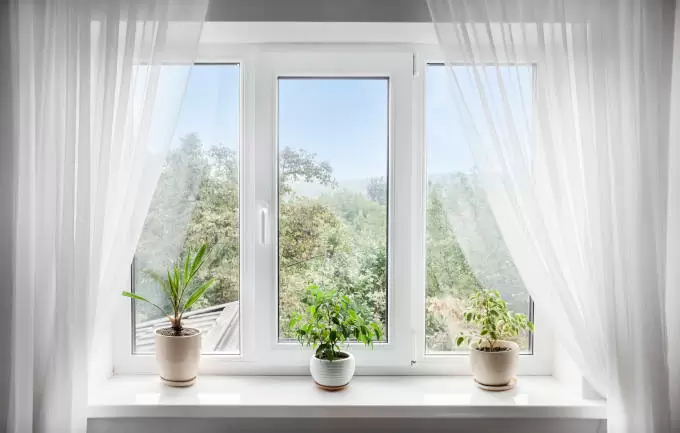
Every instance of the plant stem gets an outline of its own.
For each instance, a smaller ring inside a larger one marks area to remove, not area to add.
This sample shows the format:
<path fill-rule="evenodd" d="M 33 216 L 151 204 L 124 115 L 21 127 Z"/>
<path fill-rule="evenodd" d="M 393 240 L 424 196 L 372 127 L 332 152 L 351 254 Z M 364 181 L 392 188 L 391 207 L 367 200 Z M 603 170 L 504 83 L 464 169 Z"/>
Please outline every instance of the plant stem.
<path fill-rule="evenodd" d="M 487 323 L 490 319 L 489 318 L 489 300 L 488 296 L 486 296 L 485 303 L 484 302 L 486 319 Z M 489 347 L 490 351 L 493 351 L 493 349 L 495 342 L 489 337 L 487 337 L 487 342 L 489 343 Z"/>

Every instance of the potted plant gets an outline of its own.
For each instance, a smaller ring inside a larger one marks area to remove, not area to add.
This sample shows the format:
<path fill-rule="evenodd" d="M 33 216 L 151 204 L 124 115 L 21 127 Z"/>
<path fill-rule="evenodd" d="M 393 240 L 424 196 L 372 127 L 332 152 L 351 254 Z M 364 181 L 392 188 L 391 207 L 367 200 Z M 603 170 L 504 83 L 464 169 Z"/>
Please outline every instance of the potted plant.
<path fill-rule="evenodd" d="M 475 381 L 484 387 L 492 389 L 509 389 L 513 387 L 516 380 L 516 362 L 520 347 L 510 339 L 517 336 L 523 331 L 534 331 L 534 326 L 525 315 L 508 311 L 507 304 L 496 290 L 478 290 L 470 296 L 467 303 L 467 307 L 463 313 L 463 319 L 469 326 L 467 332 L 461 332 L 455 343 L 459 346 L 464 342 L 469 343 L 471 368 Z"/>
<path fill-rule="evenodd" d="M 290 323 L 290 328 L 294 333 L 298 341 L 304 346 L 311 346 L 315 349 L 310 361 L 310 372 L 316 384 L 323 389 L 333 391 L 345 388 L 352 379 L 355 369 L 355 359 L 351 353 L 341 350 L 340 346 L 349 340 L 354 340 L 372 348 L 374 340 L 379 340 L 383 335 L 379 325 L 366 320 L 356 311 L 350 298 L 340 294 L 335 290 L 324 290 L 315 285 L 309 285 L 302 300 L 307 307 L 304 313 L 294 315 Z"/>
<path fill-rule="evenodd" d="M 214 279 L 210 279 L 197 287 L 194 283 L 194 278 L 204 262 L 207 248 L 204 243 L 195 253 L 190 247 L 184 261 L 180 266 L 175 266 L 167 272 L 167 277 L 163 277 L 151 271 L 145 271 L 149 276 L 158 283 L 168 301 L 170 310 L 167 311 L 142 296 L 126 291 L 121 292 L 124 296 L 151 304 L 168 317 L 171 326 L 155 330 L 156 359 L 159 364 L 161 380 L 168 385 L 178 387 L 192 386 L 196 380 L 201 347 L 201 335 L 200 330 L 193 328 L 186 328 L 182 326 L 182 318 L 184 314 L 193 304 L 197 302 L 214 283 Z"/>

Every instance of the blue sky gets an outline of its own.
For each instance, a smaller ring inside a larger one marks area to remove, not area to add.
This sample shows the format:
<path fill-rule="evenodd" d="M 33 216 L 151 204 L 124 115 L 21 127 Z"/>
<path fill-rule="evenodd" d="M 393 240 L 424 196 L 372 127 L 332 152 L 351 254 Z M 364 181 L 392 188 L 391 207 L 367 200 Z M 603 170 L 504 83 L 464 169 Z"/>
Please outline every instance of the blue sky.
<path fill-rule="evenodd" d="M 330 163 L 338 180 L 352 180 L 386 175 L 388 138 L 388 79 L 279 79 L 279 146 L 304 149 L 317 154 L 319 159 Z M 175 134 L 177 138 L 195 131 L 208 147 L 220 143 L 234 149 L 238 149 L 239 105 L 239 65 L 197 65 L 192 70 Z M 426 143 L 428 151 L 428 173 L 433 174 L 471 170 L 473 164 L 469 149 L 463 138 L 465 129 L 460 122 L 451 98 L 446 68 L 442 66 L 430 66 L 426 78 Z M 519 74 L 520 80 L 526 80 L 529 93 L 531 74 L 528 68 Z M 498 92 L 491 92 L 490 103 L 499 102 Z M 468 86 L 471 93 L 474 85 L 470 82 Z M 515 100 L 529 95 L 516 95 Z"/>
<path fill-rule="evenodd" d="M 196 132 L 203 141 L 206 148 L 220 143 L 234 149 L 238 149 L 239 131 L 239 123 L 240 73 L 238 65 L 195 65 L 191 71 L 174 136 L 181 137 L 189 133 Z"/>

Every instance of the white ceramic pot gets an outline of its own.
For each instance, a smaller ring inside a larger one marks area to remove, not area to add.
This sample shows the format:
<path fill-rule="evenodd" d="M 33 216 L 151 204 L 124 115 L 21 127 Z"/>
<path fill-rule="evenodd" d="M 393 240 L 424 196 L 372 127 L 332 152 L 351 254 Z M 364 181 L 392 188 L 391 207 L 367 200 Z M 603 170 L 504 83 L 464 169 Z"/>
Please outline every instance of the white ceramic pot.
<path fill-rule="evenodd" d="M 519 346 L 514 342 L 499 340 L 496 345 L 510 349 L 497 352 L 487 352 L 478 350 L 476 341 L 470 344 L 470 359 L 472 372 L 476 380 L 483 385 L 494 386 L 501 386 L 509 384 L 516 375 L 516 367 L 519 350 Z"/>
<path fill-rule="evenodd" d="M 339 358 L 332 361 L 320 359 L 313 355 L 310 360 L 310 372 L 315 382 L 324 389 L 332 390 L 341 389 L 348 385 L 352 378 L 355 371 L 355 359 L 352 354 L 344 352 L 339 352 L 346 354 L 347 358 Z"/>
<path fill-rule="evenodd" d="M 181 387 L 191 386 L 195 383 L 197 375 L 201 348 L 201 335 L 200 330 L 191 328 L 184 328 L 190 332 L 196 331 L 193 335 L 174 336 L 164 335 L 161 333 L 164 329 L 155 330 L 156 358 L 160 368 L 160 375 L 162 382 L 170 386 Z"/>

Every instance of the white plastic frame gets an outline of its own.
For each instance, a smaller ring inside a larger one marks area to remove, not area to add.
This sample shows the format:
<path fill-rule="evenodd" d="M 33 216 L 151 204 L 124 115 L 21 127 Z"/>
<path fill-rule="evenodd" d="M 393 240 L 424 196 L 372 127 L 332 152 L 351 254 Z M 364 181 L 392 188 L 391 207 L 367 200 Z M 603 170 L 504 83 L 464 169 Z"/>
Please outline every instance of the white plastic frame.
<path fill-rule="evenodd" d="M 303 350 L 296 343 L 278 343 L 277 306 L 278 282 L 277 271 L 277 169 L 276 100 L 277 78 L 281 76 L 310 77 L 389 77 L 390 95 L 389 171 L 388 308 L 389 342 L 376 345 L 372 352 L 358 345 L 351 348 L 357 359 L 357 374 L 444 374 L 469 374 L 468 357 L 462 354 L 425 355 L 425 209 L 426 163 L 424 120 L 425 70 L 427 63 L 440 63 L 443 57 L 436 46 L 410 44 L 237 44 L 205 43 L 200 48 L 199 63 L 239 63 L 241 76 L 240 157 L 241 253 L 240 325 L 241 353 L 237 355 L 209 354 L 202 356 L 200 371 L 207 374 L 307 374 L 310 349 Z M 119 314 L 114 333 L 114 373 L 157 373 L 154 355 L 131 355 L 132 316 L 129 301 L 122 298 L 116 308 Z M 536 324 L 533 354 L 520 356 L 519 374 L 552 375 L 552 342 L 547 320 L 537 306 L 534 317 Z M 265 234 L 261 233 L 263 209 L 265 214 Z"/>
<path fill-rule="evenodd" d="M 278 275 L 277 222 L 278 194 L 276 173 L 278 163 L 277 128 L 277 91 L 279 78 L 293 77 L 298 78 L 348 77 L 388 79 L 389 87 L 389 145 L 388 268 L 388 342 L 376 344 L 372 352 L 361 345 L 351 345 L 359 365 L 380 367 L 395 363 L 408 364 L 410 359 L 409 320 L 401 320 L 411 316 L 408 306 L 409 289 L 407 285 L 409 266 L 404 266 L 408 260 L 408 221 L 403 216 L 411 201 L 408 194 L 395 195 L 395 191 L 408 191 L 408 177 L 395 176 L 394 172 L 410 172 L 411 149 L 409 145 L 411 110 L 411 57 L 407 53 L 357 52 L 328 47 L 322 50 L 315 48 L 309 50 L 299 47 L 288 49 L 279 48 L 263 53 L 258 71 L 256 101 L 258 108 L 258 118 L 268 120 L 259 123 L 257 140 L 258 168 L 258 200 L 267 203 L 271 216 L 268 220 L 268 239 L 272 240 L 259 250 L 260 255 L 258 262 L 263 264 L 258 273 L 255 288 L 259 308 L 267 313 L 257 330 L 258 351 L 262 359 L 275 359 L 278 365 L 307 365 L 311 351 L 300 349 L 298 343 L 278 342 Z M 400 320 L 390 320 L 394 316 Z"/>
<path fill-rule="evenodd" d="M 425 98 L 427 82 L 427 64 L 446 64 L 445 56 L 437 46 L 427 44 L 414 47 L 414 80 L 415 84 L 414 105 L 414 145 L 423 152 L 419 156 L 419 172 L 416 178 L 419 183 L 417 202 L 423 207 L 418 213 L 422 220 L 415 225 L 423 230 L 415 233 L 418 238 L 413 242 L 423 250 L 414 258 L 420 265 L 413 268 L 422 274 L 417 276 L 417 283 L 421 288 L 412 302 L 422 305 L 416 311 L 414 327 L 417 331 L 416 352 L 416 362 L 427 372 L 433 374 L 444 374 L 443 369 L 450 368 L 453 374 L 470 374 L 469 357 L 463 352 L 427 354 L 424 329 L 425 319 L 425 216 L 427 165 L 425 137 Z M 541 308 L 532 303 L 535 331 L 532 335 L 532 353 L 521 353 L 517 373 L 525 375 L 549 375 L 553 373 L 554 367 L 553 359 L 554 348 L 549 320 Z M 526 59 L 526 63 L 535 65 L 535 77 L 534 88 L 538 89 L 542 66 L 534 59 Z M 465 60 L 461 53 L 460 61 L 453 59 L 454 63 L 464 64 Z M 494 58 L 490 55 L 488 64 L 495 64 Z"/>

